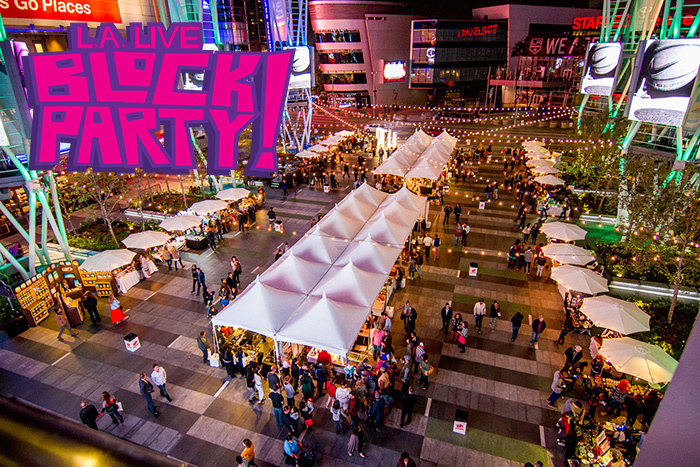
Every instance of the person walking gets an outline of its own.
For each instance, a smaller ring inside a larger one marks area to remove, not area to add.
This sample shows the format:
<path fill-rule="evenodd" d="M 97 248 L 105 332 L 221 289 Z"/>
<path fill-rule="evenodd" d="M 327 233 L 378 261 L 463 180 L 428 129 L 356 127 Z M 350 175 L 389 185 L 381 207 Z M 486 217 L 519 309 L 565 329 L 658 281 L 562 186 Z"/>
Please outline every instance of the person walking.
<path fill-rule="evenodd" d="M 533 224 L 529 223 L 522 229 L 523 237 L 523 242 L 526 243 L 528 242 L 531 233 L 532 227 L 532 225 Z"/>
<path fill-rule="evenodd" d="M 174 244 L 170 244 L 168 248 L 171 256 L 172 257 L 172 261 L 175 267 L 176 273 L 178 270 L 178 262 L 180 265 L 180 267 L 184 269 L 184 265 L 181 258 L 180 253 L 176 246 Z"/>
<path fill-rule="evenodd" d="M 451 215 L 453 211 L 450 205 L 446 205 L 443 210 L 444 212 L 443 225 L 448 225 L 450 216 Z"/>
<path fill-rule="evenodd" d="M 475 318 L 477 331 L 479 335 L 481 332 L 482 322 L 484 317 L 486 313 L 486 306 L 483 298 L 480 298 L 478 302 L 474 306 L 474 310 L 473 310 Z"/>
<path fill-rule="evenodd" d="M 461 224 L 457 223 L 456 225 L 455 234 L 455 245 L 459 245 L 460 239 L 461 241 L 462 232 L 462 228 Z"/>
<path fill-rule="evenodd" d="M 523 254 L 524 264 L 524 272 L 529 275 L 532 262 L 533 262 L 533 253 L 531 247 L 527 247 Z"/>
<path fill-rule="evenodd" d="M 407 392 L 402 396 L 401 401 L 401 411 L 400 428 L 411 423 L 414 408 L 417 402 L 417 398 L 414 394 L 413 387 L 409 386 Z"/>
<path fill-rule="evenodd" d="M 168 266 L 170 272 L 172 269 L 172 256 L 169 250 L 169 248 L 167 244 L 162 247 L 161 254 L 163 260 Z"/>
<path fill-rule="evenodd" d="M 419 252 L 415 257 L 418 276 L 419 279 L 423 278 L 422 277 L 422 266 L 424 261 L 423 257 Z"/>
<path fill-rule="evenodd" d="M 216 240 L 215 236 L 214 231 L 212 228 L 208 228 L 206 234 L 206 238 L 209 245 L 212 251 L 215 252 L 216 250 Z"/>
<path fill-rule="evenodd" d="M 422 389 L 426 391 L 429 387 L 429 377 L 432 373 L 433 370 L 431 365 L 430 365 L 428 356 L 425 352 L 422 356 L 420 366 L 421 377 L 419 383 L 423 385 Z"/>
<path fill-rule="evenodd" d="M 364 446 L 365 442 L 364 437 L 364 432 L 358 424 L 352 428 L 352 431 L 347 445 L 348 455 L 352 457 L 355 451 L 359 452 L 360 457 L 364 458 L 368 457 L 364 453 Z"/>
<path fill-rule="evenodd" d="M 151 374 L 151 380 L 159 389 L 162 396 L 168 400 L 168 402 L 172 402 L 172 399 L 169 395 L 165 387 L 167 379 L 166 371 L 156 363 L 153 366 L 153 370 Z"/>
<path fill-rule="evenodd" d="M 468 235 L 470 232 L 470 227 L 466 222 L 462 224 L 462 231 L 461 238 L 462 246 L 467 246 L 467 241 Z"/>
<path fill-rule="evenodd" d="M 459 225 L 460 223 L 460 218 L 462 211 L 462 209 L 459 203 L 457 204 L 456 204 L 453 210 L 454 217 L 455 219 L 455 223 Z"/>
<path fill-rule="evenodd" d="M 201 268 L 197 268 L 197 274 L 198 286 L 196 296 L 199 296 L 200 292 L 200 286 L 204 289 L 206 290 L 206 281 L 205 274 Z"/>
<path fill-rule="evenodd" d="M 96 297 L 88 290 L 83 297 L 83 305 L 89 315 L 93 325 L 97 327 L 97 323 L 101 322 L 101 318 L 98 312 L 97 307 L 98 302 Z"/>
<path fill-rule="evenodd" d="M 423 243 L 425 251 L 425 259 L 428 260 L 430 259 L 430 251 L 432 247 L 433 243 L 433 240 L 428 233 L 426 233 L 423 239 Z"/>
<path fill-rule="evenodd" d="M 500 306 L 497 301 L 494 301 L 490 308 L 490 313 L 489 313 L 491 332 L 495 334 L 495 330 L 497 319 L 497 318 L 501 316 Z"/>
<path fill-rule="evenodd" d="M 436 233 L 434 238 L 433 241 L 433 246 L 434 260 L 437 261 L 439 257 L 439 250 L 441 242 L 441 241 L 438 234 Z"/>
<path fill-rule="evenodd" d="M 284 399 L 280 392 L 280 387 L 277 385 L 270 387 L 270 392 L 269 397 L 272 403 L 273 410 L 275 417 L 276 422 L 278 426 L 283 426 L 283 411 Z"/>
<path fill-rule="evenodd" d="M 285 455 L 285 463 L 288 465 L 296 465 L 299 457 L 299 448 L 301 444 L 293 435 L 292 433 L 289 433 L 283 445 L 283 451 Z"/>
<path fill-rule="evenodd" d="M 62 342 L 65 340 L 62 337 L 63 331 L 67 329 L 69 333 L 72 337 L 77 337 L 77 333 L 74 332 L 71 327 L 68 319 L 63 309 L 61 304 L 59 303 L 55 310 L 55 321 L 59 327 L 59 331 L 57 339 Z"/>
<path fill-rule="evenodd" d="M 79 415 L 81 422 L 88 427 L 99 431 L 97 426 L 96 421 L 99 415 L 97 410 L 94 405 L 90 404 L 83 400 L 80 405 L 81 409 Z"/>
<path fill-rule="evenodd" d="M 102 395 L 103 400 L 101 413 L 107 413 L 110 417 L 114 425 L 119 425 L 120 422 L 124 423 L 123 416 L 119 412 L 119 404 L 115 397 L 111 396 L 108 392 L 104 391 Z"/>
<path fill-rule="evenodd" d="M 140 377 L 139 382 L 140 393 L 146 401 L 148 410 L 156 417 L 158 417 L 159 413 L 156 409 L 153 402 L 151 394 L 154 390 L 153 384 L 146 379 L 145 373 L 140 373 Z"/>
<path fill-rule="evenodd" d="M 521 327 L 524 316 L 518 311 L 511 319 L 512 327 L 512 333 L 511 342 L 515 341 Z"/>
<path fill-rule="evenodd" d="M 127 318 L 121 308 L 120 302 L 116 298 L 112 293 L 109 297 L 110 308 L 110 312 L 111 322 L 116 325 L 120 324 L 123 321 L 127 319 Z"/>
<path fill-rule="evenodd" d="M 448 332 L 448 327 L 449 327 L 453 312 L 451 306 L 448 301 L 442 309 L 441 308 L 440 314 L 442 322 L 442 326 L 441 331 Z"/>
<path fill-rule="evenodd" d="M 344 421 L 343 421 L 346 416 L 341 407 L 339 402 L 336 400 L 333 404 L 330 410 L 335 427 L 336 434 L 344 435 L 345 433 Z"/>
<path fill-rule="evenodd" d="M 451 342 L 456 342 L 454 341 L 458 339 L 458 336 L 460 331 L 460 327 L 463 321 L 463 320 L 460 313 L 455 313 L 451 320 L 451 332 L 452 330 Z"/>
<path fill-rule="evenodd" d="M 261 372 L 261 368 L 258 366 L 254 372 L 253 376 L 254 382 L 254 386 L 257 394 L 258 400 L 258 405 L 263 405 L 265 401 L 265 393 L 263 383 L 263 378 Z"/>
<path fill-rule="evenodd" d="M 276 212 L 275 212 L 273 207 L 270 207 L 267 214 L 268 220 L 268 230 L 272 230 L 274 226 L 274 224 L 276 220 Z"/>
<path fill-rule="evenodd" d="M 537 342 L 540 336 L 546 327 L 546 323 L 542 314 L 540 314 L 538 319 L 532 322 L 532 335 L 530 343 L 531 345 Z"/>
<path fill-rule="evenodd" d="M 410 385 L 411 373 L 411 362 L 412 356 L 408 354 L 404 356 L 404 362 L 399 374 L 400 379 L 402 383 L 401 393 L 404 394 L 406 393 Z"/>
<path fill-rule="evenodd" d="M 195 290 L 197 291 L 197 295 L 199 295 L 200 286 L 199 282 L 199 278 L 198 269 L 197 267 L 194 263 L 191 268 L 192 282 L 192 289 L 191 294 L 195 294 Z"/>
<path fill-rule="evenodd" d="M 460 353 L 465 353 L 466 349 L 466 345 L 468 333 L 468 324 L 466 321 L 462 321 L 459 326 L 458 341 L 458 345 L 460 348 Z"/>
<path fill-rule="evenodd" d="M 247 461 L 248 465 L 254 462 L 255 455 L 253 442 L 250 439 L 246 438 L 242 441 L 244 448 L 241 453 L 241 457 Z"/>
<path fill-rule="evenodd" d="M 384 421 L 385 399 L 380 396 L 379 392 L 375 392 L 375 398 L 370 410 L 368 414 L 368 423 L 372 423 L 374 425 L 374 429 L 379 432 L 384 427 Z"/>
<path fill-rule="evenodd" d="M 210 347 L 208 340 L 206 338 L 206 332 L 202 331 L 197 339 L 197 344 L 199 348 L 203 354 L 203 363 L 208 364 L 208 359 L 209 355 L 208 355 Z"/>
<path fill-rule="evenodd" d="M 541 278 L 543 274 L 544 268 L 546 264 L 546 258 L 543 254 L 539 254 L 535 260 L 535 263 L 537 267 L 536 272 L 536 277 Z"/>
<path fill-rule="evenodd" d="M 555 372 L 553 378 L 553 382 L 551 386 L 552 392 L 550 396 L 546 401 L 547 405 L 552 408 L 556 408 L 555 403 L 561 395 L 565 387 L 565 379 L 568 374 L 564 369 Z"/>

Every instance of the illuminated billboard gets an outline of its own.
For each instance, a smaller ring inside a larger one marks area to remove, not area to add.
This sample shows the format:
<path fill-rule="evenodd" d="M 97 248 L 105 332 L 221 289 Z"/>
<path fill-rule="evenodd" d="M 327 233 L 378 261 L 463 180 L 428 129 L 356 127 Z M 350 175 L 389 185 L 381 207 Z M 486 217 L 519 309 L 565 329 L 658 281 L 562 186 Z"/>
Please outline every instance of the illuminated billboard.
<path fill-rule="evenodd" d="M 584 94 L 590 94 L 608 96 L 612 95 L 615 87 L 615 83 L 616 75 L 620 61 L 622 51 L 622 47 L 621 43 L 615 42 L 610 43 L 597 43 L 589 45 L 584 66 L 584 73 L 581 84 L 580 92 Z"/>
<path fill-rule="evenodd" d="M 629 119 L 639 121 L 680 127 L 684 121 L 700 66 L 700 39 L 670 39 L 668 40 L 653 40 L 641 41 L 635 61 L 635 67 L 630 91 L 631 97 L 627 105 L 626 114 Z"/>
<path fill-rule="evenodd" d="M 405 81 L 406 75 L 406 62 L 402 61 L 395 61 L 391 62 L 387 62 L 384 64 L 383 75 L 384 82 L 401 82 Z"/>
<path fill-rule="evenodd" d="M 202 23 L 173 23 L 167 28 L 160 23 L 129 24 L 125 39 L 113 23 L 102 23 L 93 37 L 85 23 L 75 23 L 68 28 L 70 52 L 30 54 L 23 59 L 30 108 L 34 110 L 29 168 L 33 170 L 52 170 L 60 161 L 60 143 L 70 143 L 71 151 L 67 160 L 68 170 L 129 173 L 140 167 L 148 172 L 185 174 L 198 167 L 191 139 L 191 128 L 203 125 L 209 138 L 207 173 L 214 175 L 225 175 L 238 168 L 238 139 L 244 129 L 252 125 L 252 146 L 244 175 L 265 176 L 277 171 L 277 143 L 294 55 L 290 50 L 267 53 L 204 51 Z M 164 127 L 164 145 L 155 135 Z M 189 77 L 183 83 L 182 73 Z"/>
<path fill-rule="evenodd" d="M 309 46 L 300 46 L 296 47 L 287 47 L 283 50 L 294 50 L 294 57 L 291 75 L 288 88 L 293 89 L 311 88 L 314 84 L 313 61 L 313 55 Z"/>

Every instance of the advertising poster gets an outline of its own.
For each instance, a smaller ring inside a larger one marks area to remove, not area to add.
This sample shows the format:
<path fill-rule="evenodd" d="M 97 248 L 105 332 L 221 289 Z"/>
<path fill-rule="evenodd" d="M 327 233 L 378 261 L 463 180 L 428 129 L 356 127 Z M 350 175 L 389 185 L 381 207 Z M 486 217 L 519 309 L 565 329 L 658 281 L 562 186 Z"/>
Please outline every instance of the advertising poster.
<path fill-rule="evenodd" d="M 584 94 L 590 94 L 608 96 L 612 95 L 615 85 L 615 81 L 616 75 L 620 61 L 622 49 L 621 43 L 614 42 L 612 43 L 597 43 L 589 45 L 584 68 L 584 74 L 582 79 L 580 92 Z"/>
<path fill-rule="evenodd" d="M 294 59 L 292 67 L 292 72 L 289 83 L 289 89 L 299 89 L 310 88 L 314 85 L 313 60 L 313 55 L 310 47 L 301 46 L 299 47 L 288 47 L 283 50 L 295 50 Z"/>
<path fill-rule="evenodd" d="M 630 91 L 630 97 L 625 114 L 631 120 L 675 126 L 679 126 L 683 124 L 700 67 L 700 39 L 670 39 L 668 40 L 650 40 L 640 42 L 635 64 L 635 68 Z"/>

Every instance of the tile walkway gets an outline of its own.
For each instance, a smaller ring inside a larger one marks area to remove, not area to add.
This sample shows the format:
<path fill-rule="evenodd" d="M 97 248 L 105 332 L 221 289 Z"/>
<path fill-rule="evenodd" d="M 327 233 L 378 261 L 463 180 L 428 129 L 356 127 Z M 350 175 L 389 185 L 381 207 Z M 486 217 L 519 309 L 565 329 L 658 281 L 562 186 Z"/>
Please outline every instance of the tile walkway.
<path fill-rule="evenodd" d="M 367 459 L 346 456 L 347 437 L 336 436 L 329 413 L 318 402 L 313 433 L 305 436 L 303 445 L 317 454 L 318 466 L 394 466 L 400 452 L 406 450 L 423 466 L 517 466 L 538 460 L 560 466 L 553 428 L 558 413 L 544 407 L 543 400 L 549 393 L 552 375 L 564 359 L 553 342 L 561 325 L 560 297 L 554 285 L 505 268 L 505 252 L 518 234 L 514 227 L 514 200 L 505 192 L 485 210 L 478 210 L 478 197 L 483 197 L 484 179 L 470 186 L 456 184 L 444 201 L 452 205 L 460 202 L 472 228 L 466 248 L 452 244 L 453 226 L 442 226 L 442 206 L 431 206 L 432 230 L 444 238 L 439 260 L 425 263 L 422 278 L 412 281 L 392 299 L 395 306 L 409 299 L 419 313 L 417 328 L 436 369 L 428 392 L 417 390 L 419 401 L 412 424 L 399 428 L 400 409 L 394 408 L 387 417 L 385 430 L 368 435 Z M 117 327 L 107 323 L 97 329 L 82 324 L 78 338 L 56 341 L 56 326 L 52 317 L 16 338 L 0 344 L 0 390 L 76 420 L 82 398 L 96 403 L 104 389 L 116 395 L 125 407 L 125 424 L 114 428 L 105 416 L 98 421 L 100 429 L 197 466 L 232 466 L 246 436 L 255 442 L 256 460 L 261 467 L 282 464 L 282 440 L 287 432 L 276 427 L 269 403 L 252 409 L 247 402 L 242 379 L 224 383 L 224 370 L 203 365 L 195 339 L 200 331 L 211 331 L 200 299 L 191 294 L 190 270 L 168 271 L 162 265 L 159 272 L 121 297 L 123 307 L 130 310 L 130 319 Z M 350 190 L 347 181 L 337 194 L 327 194 L 305 187 L 283 201 L 276 192 L 269 193 L 267 205 L 274 207 L 285 226 L 284 234 L 268 232 L 264 210 L 259 212 L 257 225 L 243 233 L 231 232 L 217 252 L 184 253 L 187 268 L 194 262 L 204 269 L 211 289 L 228 273 L 231 254 L 242 259 L 244 286 L 271 264 L 278 244 L 297 241 L 308 228 L 312 218 L 331 209 L 335 202 Z M 138 390 L 137 373 L 148 372 L 155 361 L 161 363 L 168 372 L 168 390 L 174 401 L 168 405 L 158 394 L 153 397 L 162 414 L 157 420 L 150 415 Z M 471 324 L 467 353 L 461 353 L 440 330 L 439 309 L 448 300 Z M 503 314 L 494 332 L 474 333 L 472 307 L 480 297 L 501 302 Z M 528 315 L 536 316 L 544 313 L 548 326 L 537 347 L 528 346 Z M 456 409 L 469 411 L 467 436 L 451 432 Z M 519 338 L 511 344 L 509 318 L 518 310 L 526 316 Z M 142 346 L 136 353 L 126 352 L 122 338 L 128 332 L 138 333 Z M 499 178 L 501 163 L 479 165 L 477 175 L 486 179 Z M 404 330 L 397 318 L 393 329 L 396 355 L 403 355 Z M 480 264 L 477 278 L 467 275 L 470 261 Z M 109 320 L 106 303 L 101 303 L 103 320 Z"/>

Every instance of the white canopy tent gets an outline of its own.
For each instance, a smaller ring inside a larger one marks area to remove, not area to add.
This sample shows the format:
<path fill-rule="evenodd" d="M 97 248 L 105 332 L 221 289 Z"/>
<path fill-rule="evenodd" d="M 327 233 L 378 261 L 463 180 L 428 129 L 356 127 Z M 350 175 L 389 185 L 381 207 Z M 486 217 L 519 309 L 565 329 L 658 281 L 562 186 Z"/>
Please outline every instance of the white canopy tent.
<path fill-rule="evenodd" d="M 344 138 L 333 136 L 331 136 L 319 142 L 318 144 L 326 146 L 331 146 L 336 144 L 341 140 Z"/>
<path fill-rule="evenodd" d="M 276 289 L 301 294 L 309 294 L 313 289 L 328 271 L 328 266 L 321 263 L 309 261 L 297 256 L 290 249 L 289 253 L 275 262 L 260 278 L 260 282 Z"/>
<path fill-rule="evenodd" d="M 524 148 L 533 147 L 545 147 L 545 143 L 541 141 L 533 140 L 529 140 L 524 142 L 523 141 L 522 145 Z"/>
<path fill-rule="evenodd" d="M 345 197 L 340 203 L 336 204 L 336 210 L 345 216 L 364 222 L 368 221 L 377 209 L 377 207 L 371 204 L 363 202 L 356 197 Z"/>
<path fill-rule="evenodd" d="M 548 166 L 550 167 L 554 165 L 554 161 L 553 161 L 546 159 L 532 159 L 525 162 L 528 167 L 535 167 Z"/>
<path fill-rule="evenodd" d="M 328 151 L 328 149 L 326 146 L 319 144 L 317 144 L 307 149 L 307 151 L 319 153 L 322 153 Z"/>
<path fill-rule="evenodd" d="M 389 194 L 373 188 L 369 184 L 365 183 L 358 188 L 352 191 L 351 195 L 360 201 L 369 204 L 371 204 L 377 207 L 386 199 L 390 196 Z"/>
<path fill-rule="evenodd" d="M 534 177 L 534 181 L 541 184 L 555 186 L 559 185 L 563 185 L 566 183 L 563 179 L 556 177 L 552 175 L 546 175 L 542 176 Z"/>
<path fill-rule="evenodd" d="M 352 262 L 353 265 L 366 272 L 381 274 L 391 270 L 402 248 L 397 246 L 387 246 L 368 239 L 358 242 L 352 242 L 336 261 L 335 264 L 339 266 L 344 266 Z"/>
<path fill-rule="evenodd" d="M 434 180 L 438 180 L 443 170 L 444 164 L 436 165 L 428 161 L 423 161 L 413 166 L 405 175 L 404 178 L 422 178 Z"/>
<path fill-rule="evenodd" d="M 348 246 L 348 242 L 341 239 L 334 239 L 325 236 L 314 234 L 315 235 L 308 234 L 291 248 L 282 257 L 288 256 L 293 249 L 296 257 L 309 261 L 330 265 L 334 263 Z"/>
<path fill-rule="evenodd" d="M 560 170 L 550 166 L 545 165 L 543 166 L 536 166 L 531 168 L 531 171 L 538 174 L 543 175 L 552 174 L 556 174 L 560 172 Z"/>
<path fill-rule="evenodd" d="M 338 210 L 334 208 L 317 224 L 310 231 L 311 234 L 315 234 L 324 235 L 332 238 L 351 239 L 362 229 L 365 224 L 363 221 L 347 216 Z"/>
<path fill-rule="evenodd" d="M 336 302 L 325 296 L 319 297 L 309 297 L 304 302 L 292 315 L 279 333 L 276 338 L 281 341 L 311 346 L 323 349 L 339 355 L 345 355 L 351 350 L 357 337 L 357 330 L 363 326 L 369 312 L 368 308 Z"/>
<path fill-rule="evenodd" d="M 342 130 L 335 133 L 334 136 L 339 137 L 345 137 L 352 136 L 354 133 L 352 131 L 348 130 Z"/>
<path fill-rule="evenodd" d="M 270 337 L 275 336 L 296 308 L 303 302 L 305 295 L 279 290 L 262 283 L 258 277 L 230 304 L 218 314 L 212 318 L 212 324 L 220 326 L 240 327 Z"/>
<path fill-rule="evenodd" d="M 371 308 L 375 301 L 385 282 L 386 274 L 377 274 L 364 271 L 356 267 L 351 261 L 343 266 L 332 266 L 324 277 L 309 295 L 318 297 L 325 296 L 337 302 L 358 306 Z M 357 335 L 359 328 L 355 330 L 355 335 Z"/>
<path fill-rule="evenodd" d="M 305 158 L 309 158 L 318 157 L 322 155 L 315 152 L 307 150 L 305 150 L 295 154 L 296 157 Z"/>

